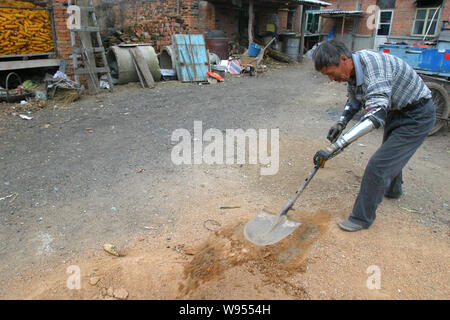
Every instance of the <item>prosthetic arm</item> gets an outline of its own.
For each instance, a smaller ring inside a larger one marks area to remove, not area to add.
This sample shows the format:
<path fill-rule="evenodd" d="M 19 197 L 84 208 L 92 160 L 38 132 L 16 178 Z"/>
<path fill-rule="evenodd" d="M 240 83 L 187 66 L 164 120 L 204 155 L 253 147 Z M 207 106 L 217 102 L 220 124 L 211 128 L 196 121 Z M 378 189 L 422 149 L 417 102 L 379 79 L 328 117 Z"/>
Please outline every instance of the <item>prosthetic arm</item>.
<path fill-rule="evenodd" d="M 314 157 L 314 164 L 318 167 L 324 167 L 325 162 L 335 156 L 353 142 L 372 131 L 379 128 L 384 126 L 385 121 L 387 112 L 385 108 L 380 107 L 374 109 L 369 112 L 354 126 L 335 142 L 330 145 L 324 149 L 318 151 Z"/>

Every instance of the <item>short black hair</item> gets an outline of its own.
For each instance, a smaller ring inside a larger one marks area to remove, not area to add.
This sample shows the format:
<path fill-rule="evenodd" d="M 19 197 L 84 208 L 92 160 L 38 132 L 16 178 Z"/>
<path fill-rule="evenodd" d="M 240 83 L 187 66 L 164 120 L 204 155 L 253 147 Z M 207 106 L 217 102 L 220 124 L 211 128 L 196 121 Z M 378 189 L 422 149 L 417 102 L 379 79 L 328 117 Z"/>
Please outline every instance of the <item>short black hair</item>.
<path fill-rule="evenodd" d="M 313 53 L 312 58 L 314 62 L 316 71 L 320 71 L 324 67 L 333 66 L 339 66 L 341 54 L 351 59 L 352 53 L 347 48 L 343 42 L 332 39 L 321 43 L 315 50 Z"/>

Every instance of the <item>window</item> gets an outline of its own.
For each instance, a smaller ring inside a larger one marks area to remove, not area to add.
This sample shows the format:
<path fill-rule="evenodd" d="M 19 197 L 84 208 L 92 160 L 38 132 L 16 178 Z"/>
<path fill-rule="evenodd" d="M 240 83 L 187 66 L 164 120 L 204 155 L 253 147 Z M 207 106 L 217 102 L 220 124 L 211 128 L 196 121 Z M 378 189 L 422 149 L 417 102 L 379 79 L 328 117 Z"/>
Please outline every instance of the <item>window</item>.
<path fill-rule="evenodd" d="M 416 8 L 415 16 L 412 31 L 412 35 L 423 36 L 427 35 L 432 36 L 436 35 L 438 22 L 439 20 L 440 12 L 439 8 Z"/>
<path fill-rule="evenodd" d="M 390 35 L 391 23 L 392 23 L 393 11 L 391 10 L 381 10 L 380 13 L 379 19 L 379 24 L 378 28 L 377 35 L 382 36 L 388 36 Z"/>
<path fill-rule="evenodd" d="M 305 6 L 306 14 L 306 32 L 313 33 L 317 33 L 319 32 L 320 24 L 320 15 L 313 13 L 315 12 L 319 10 L 320 10 L 320 6 Z"/>

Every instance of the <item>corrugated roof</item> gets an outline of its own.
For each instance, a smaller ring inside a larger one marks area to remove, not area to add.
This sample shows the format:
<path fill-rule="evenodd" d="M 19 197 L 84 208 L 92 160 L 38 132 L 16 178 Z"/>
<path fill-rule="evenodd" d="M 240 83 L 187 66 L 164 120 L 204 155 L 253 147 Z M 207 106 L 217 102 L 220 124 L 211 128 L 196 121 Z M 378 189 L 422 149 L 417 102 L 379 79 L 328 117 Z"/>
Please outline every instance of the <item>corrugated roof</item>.
<path fill-rule="evenodd" d="M 329 6 L 332 4 L 323 1 L 315 0 L 298 0 L 295 2 L 298 2 L 299 4 L 314 5 L 325 6 Z"/>
<path fill-rule="evenodd" d="M 355 11 L 350 11 L 335 9 L 328 9 L 324 10 L 319 10 L 309 11 L 312 12 L 314 14 L 324 15 L 335 16 L 340 16 L 355 15 L 357 16 L 364 15 L 365 12 L 364 11 L 360 11 L 354 10 Z"/>

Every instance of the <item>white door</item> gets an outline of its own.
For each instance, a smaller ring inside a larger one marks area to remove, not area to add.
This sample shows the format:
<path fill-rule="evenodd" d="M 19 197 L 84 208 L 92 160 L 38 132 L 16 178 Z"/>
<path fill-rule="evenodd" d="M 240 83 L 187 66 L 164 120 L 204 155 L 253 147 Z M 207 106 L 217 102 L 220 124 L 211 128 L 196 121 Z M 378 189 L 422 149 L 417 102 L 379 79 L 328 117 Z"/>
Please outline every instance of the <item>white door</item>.
<path fill-rule="evenodd" d="M 378 50 L 379 44 L 383 44 L 387 41 L 391 31 L 391 29 L 393 18 L 393 10 L 380 10 L 378 11 L 377 22 L 377 32 L 375 37 L 374 48 L 376 50 Z"/>

